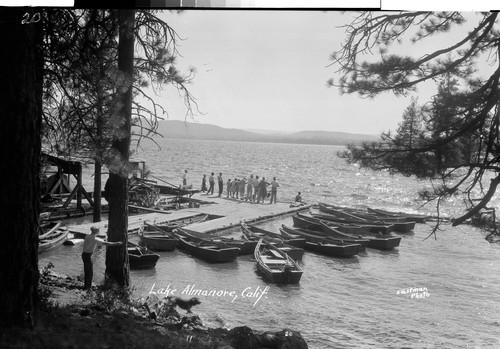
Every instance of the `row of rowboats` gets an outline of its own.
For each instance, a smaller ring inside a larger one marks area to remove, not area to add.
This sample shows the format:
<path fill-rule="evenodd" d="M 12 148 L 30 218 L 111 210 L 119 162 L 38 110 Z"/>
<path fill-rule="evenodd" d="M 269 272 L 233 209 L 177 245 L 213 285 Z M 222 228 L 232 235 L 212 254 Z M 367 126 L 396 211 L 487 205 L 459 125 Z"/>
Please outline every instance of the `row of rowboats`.
<path fill-rule="evenodd" d="M 400 245 L 401 237 L 391 235 L 389 229 L 384 231 L 374 230 L 370 225 L 358 226 L 350 224 L 340 223 L 325 215 L 321 215 L 305 214 L 297 213 L 291 217 L 296 228 L 295 234 L 304 235 L 304 233 L 318 237 L 327 238 L 334 241 L 340 241 L 346 244 L 351 243 L 361 245 L 360 251 L 365 247 L 382 250 L 390 250 Z"/>
<path fill-rule="evenodd" d="M 402 237 L 391 235 L 393 231 L 405 233 L 412 230 L 416 222 L 425 222 L 424 216 L 405 216 L 382 212 L 356 210 L 321 203 L 306 213 L 297 212 L 293 216 L 293 227 L 282 224 L 277 233 L 241 222 L 242 239 L 210 236 L 190 230 L 184 227 L 168 230 L 159 225 L 145 225 L 139 233 L 142 245 L 155 249 L 159 249 L 157 239 L 162 239 L 170 242 L 169 247 L 161 250 L 171 250 L 178 247 L 196 257 L 212 263 L 232 262 L 239 255 L 247 255 L 253 252 L 257 270 L 266 280 L 276 283 L 298 283 L 303 272 L 300 262 L 305 250 L 333 257 L 351 257 L 368 248 L 390 250 L 399 246 Z"/>
<path fill-rule="evenodd" d="M 258 270 L 267 280 L 277 283 L 298 283 L 303 271 L 298 263 L 304 253 L 305 238 L 282 239 L 279 234 L 270 232 L 257 227 L 242 224 L 242 230 L 244 234 L 241 239 L 210 236 L 181 227 L 170 230 L 160 225 L 144 224 L 139 231 L 139 246 L 144 254 L 160 256 L 152 251 L 171 251 L 178 248 L 198 258 L 210 263 L 222 263 L 231 262 L 241 255 L 254 255 Z M 150 250 L 148 254 L 145 250 Z"/>
<path fill-rule="evenodd" d="M 264 279 L 274 283 L 298 283 L 303 273 L 302 267 L 299 263 L 304 254 L 304 250 L 329 256 L 346 258 L 354 256 L 368 248 L 390 250 L 399 246 L 402 237 L 392 235 L 392 232 L 406 233 L 411 231 L 417 222 L 422 223 L 426 221 L 426 216 L 408 215 L 372 209 L 354 209 L 322 203 L 311 207 L 308 213 L 295 212 L 292 217 L 294 226 L 280 225 L 278 233 L 247 224 L 241 223 L 242 238 L 234 238 L 213 236 L 187 229 L 188 224 L 209 220 L 209 215 L 200 215 L 160 224 L 143 224 L 139 231 L 139 245 L 129 243 L 128 248 L 131 269 L 154 268 L 160 256 L 156 251 L 172 251 L 178 248 L 198 258 L 211 263 L 222 263 L 231 262 L 241 255 L 253 255 L 256 263 L 256 269 Z M 45 232 L 40 235 L 40 241 L 52 235 Z"/>

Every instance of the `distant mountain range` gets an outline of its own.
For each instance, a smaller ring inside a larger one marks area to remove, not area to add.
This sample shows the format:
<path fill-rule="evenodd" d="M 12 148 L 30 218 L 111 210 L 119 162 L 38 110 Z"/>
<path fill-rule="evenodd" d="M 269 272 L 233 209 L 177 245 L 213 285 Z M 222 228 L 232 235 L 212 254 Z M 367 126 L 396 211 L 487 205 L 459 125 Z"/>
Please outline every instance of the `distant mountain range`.
<path fill-rule="evenodd" d="M 364 141 L 375 141 L 379 136 L 362 134 L 356 134 L 341 132 L 315 131 L 287 132 L 275 131 L 253 130 L 229 129 L 207 124 L 193 123 L 175 120 L 164 120 L 159 122 L 159 126 L 157 132 L 167 138 L 174 139 L 190 139 L 207 140 L 230 141 L 256 142 L 279 143 L 312 144 L 337 145 L 358 144 Z"/>

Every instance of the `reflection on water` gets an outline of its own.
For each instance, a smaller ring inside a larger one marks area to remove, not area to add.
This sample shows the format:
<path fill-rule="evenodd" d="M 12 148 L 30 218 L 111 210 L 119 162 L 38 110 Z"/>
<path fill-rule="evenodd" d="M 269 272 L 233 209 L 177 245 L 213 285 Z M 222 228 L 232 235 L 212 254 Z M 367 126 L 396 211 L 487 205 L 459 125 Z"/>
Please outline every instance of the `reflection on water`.
<path fill-rule="evenodd" d="M 425 240 L 431 229 L 430 225 L 418 224 L 412 234 L 403 234 L 400 247 L 392 251 L 367 250 L 354 258 L 338 259 L 306 252 L 303 259 L 304 274 L 299 285 L 278 286 L 266 283 L 255 271 L 255 262 L 251 256 L 239 257 L 236 262 L 225 264 L 210 264 L 179 251 L 162 252 L 155 270 L 131 271 L 131 280 L 136 297 L 146 297 L 152 289 L 175 289 L 175 295 L 187 297 L 191 290 L 205 291 L 208 296 L 199 296 L 202 303 L 193 309 L 208 326 L 233 326 L 245 325 L 262 330 L 278 330 L 289 328 L 300 331 L 311 348 L 403 348 L 461 348 L 466 347 L 499 348 L 498 332 L 500 321 L 498 286 L 500 282 L 499 247 L 485 242 L 480 231 L 467 226 L 453 228 L 448 226 L 434 238 Z M 404 177 L 392 177 L 382 171 L 376 173 L 343 163 L 335 156 L 340 147 L 252 143 L 171 140 L 160 140 L 163 150 L 145 149 L 139 156 L 145 158 L 153 175 L 173 183 L 180 182 L 183 169 L 189 169 L 189 181 L 198 186 L 204 173 L 223 172 L 224 179 L 247 176 L 251 173 L 267 177 L 278 176 L 280 184 L 278 200 L 291 201 L 299 190 L 309 203 L 318 200 L 348 206 L 370 206 L 404 211 L 433 213 L 432 207 L 421 208 L 416 191 L 423 183 Z M 65 246 L 41 257 L 41 267 L 50 259 L 58 272 L 74 275 L 82 271 L 81 246 Z M 396 293 L 407 288 L 427 288 L 429 296 L 421 299 Z M 281 224 L 293 225 L 291 217 L 287 216 L 265 224 L 264 228 L 277 230 Z M 96 277 L 104 274 L 104 248 L 95 258 Z M 450 202 L 444 212 L 450 214 L 459 207 Z M 197 149 L 194 153 L 186 154 L 186 149 Z M 214 154 L 208 162 L 204 154 Z M 256 302 L 267 286 L 267 292 Z"/>

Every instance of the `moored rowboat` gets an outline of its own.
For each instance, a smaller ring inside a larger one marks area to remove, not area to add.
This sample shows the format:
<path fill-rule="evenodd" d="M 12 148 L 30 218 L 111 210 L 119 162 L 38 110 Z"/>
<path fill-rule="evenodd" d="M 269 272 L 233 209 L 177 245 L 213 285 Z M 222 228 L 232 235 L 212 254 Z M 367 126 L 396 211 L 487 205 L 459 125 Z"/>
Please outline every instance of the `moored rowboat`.
<path fill-rule="evenodd" d="M 300 281 L 303 271 L 299 264 L 282 251 L 270 244 L 265 243 L 262 238 L 260 239 L 255 249 L 254 258 L 255 256 L 257 270 L 263 277 L 265 279 L 271 282 L 279 284 L 296 284 Z"/>
<path fill-rule="evenodd" d="M 282 234 L 292 236 L 297 234 L 306 238 L 306 244 L 305 249 L 330 256 L 339 257 L 351 257 L 359 253 L 362 245 L 333 239 L 323 236 L 312 234 L 307 230 L 300 228 L 292 228 L 283 224 L 280 230 Z"/>
<path fill-rule="evenodd" d="M 227 247 L 227 245 L 191 236 L 181 228 L 177 228 L 174 232 L 179 241 L 179 247 L 196 257 L 211 263 L 222 263 L 234 261 L 238 256 L 240 249 L 235 247 Z"/>
<path fill-rule="evenodd" d="M 376 209 L 368 207 L 367 209 L 368 211 L 381 216 L 385 216 L 389 218 L 403 218 L 408 221 L 413 221 L 417 223 L 426 223 L 431 217 L 424 215 L 412 214 L 401 212 L 392 212 L 384 210 L 378 209 Z"/>
<path fill-rule="evenodd" d="M 368 233 L 372 230 L 372 226 L 368 225 L 359 225 L 352 223 L 343 223 L 336 221 L 329 220 L 330 215 L 323 214 L 312 212 L 311 211 L 307 218 L 319 222 L 323 222 L 328 224 L 333 225 L 340 231 L 347 234 L 356 235 L 363 233 Z"/>
<path fill-rule="evenodd" d="M 369 248 L 384 250 L 389 250 L 399 246 L 402 237 L 395 237 L 393 236 L 374 233 L 365 233 L 361 235 L 364 239 L 369 240 L 368 245 Z M 345 237 L 346 238 L 355 238 L 355 236 L 341 232 L 334 227 L 326 223 L 322 222 L 323 228 L 324 233 L 328 236 L 339 238 Z"/>
<path fill-rule="evenodd" d="M 127 249 L 129 256 L 130 269 L 150 269 L 155 268 L 157 262 L 160 257 L 160 255 L 154 253 L 149 250 L 145 247 L 139 246 L 133 243 L 129 242 L 127 244 Z"/>
<path fill-rule="evenodd" d="M 336 217 L 351 221 L 352 223 L 361 224 L 384 224 L 393 225 L 394 231 L 406 233 L 414 229 L 415 225 L 415 221 L 408 221 L 404 218 L 390 218 L 386 216 L 384 217 L 370 213 L 366 211 L 359 210 L 331 205 L 323 203 L 319 203 L 319 209 L 323 212 Z"/>
<path fill-rule="evenodd" d="M 292 215 L 293 225 L 296 227 L 305 229 L 318 231 L 322 231 L 322 227 L 320 223 L 319 219 L 316 219 L 311 216 L 307 216 L 302 213 L 298 212 Z"/>
<path fill-rule="evenodd" d="M 302 214 L 298 215 L 293 215 L 294 227 L 299 228 L 308 234 L 312 234 L 317 237 L 318 236 L 325 237 L 325 234 L 323 230 L 322 221 L 316 218 Z M 344 237 L 340 238 L 332 237 L 327 237 L 345 243 L 360 244 L 360 251 L 365 250 L 368 245 L 368 241 L 367 239 L 352 237 Z"/>
<path fill-rule="evenodd" d="M 45 238 L 51 235 L 57 231 L 61 226 L 63 221 L 59 220 L 58 221 L 48 222 L 44 222 L 39 225 L 39 234 L 38 238 L 41 239 Z"/>
<path fill-rule="evenodd" d="M 280 234 L 252 225 L 247 224 L 245 223 L 241 223 L 243 233 L 248 233 L 248 235 L 252 235 L 259 238 L 263 237 L 265 240 L 285 243 L 285 244 L 301 248 L 305 247 L 305 239 L 301 237 L 297 237 L 289 239 L 285 238 Z"/>
<path fill-rule="evenodd" d="M 178 239 L 170 232 L 161 230 L 154 225 L 145 224 L 140 227 L 138 232 L 139 238 L 139 246 L 145 246 L 154 251 L 174 251 L 178 243 Z"/>
<path fill-rule="evenodd" d="M 304 252 L 304 248 L 300 247 L 293 246 L 286 243 L 281 239 L 272 238 L 266 234 L 262 233 L 263 229 L 253 226 L 248 225 L 244 223 L 241 223 L 242 232 L 244 238 L 248 240 L 257 242 L 262 238 L 266 243 L 274 245 L 277 248 L 291 257 L 295 261 L 302 259 Z M 305 247 L 305 239 L 300 237 L 301 245 Z M 292 239 L 290 240 L 297 241 L 297 239 Z"/>
<path fill-rule="evenodd" d="M 232 238 L 217 236 L 212 236 L 208 234 L 204 233 L 197 232 L 186 228 L 182 228 L 182 231 L 190 236 L 199 238 L 216 243 L 220 243 L 225 245 L 227 247 L 235 247 L 240 249 L 240 255 L 244 255 L 253 254 L 258 241 L 251 241 L 246 239 L 244 240 Z"/>
<path fill-rule="evenodd" d="M 46 252 L 62 245 L 66 240 L 68 236 L 69 231 L 68 231 L 67 227 L 60 227 L 60 226 L 49 235 L 43 238 L 39 239 L 38 253 Z"/>
<path fill-rule="evenodd" d="M 358 219 L 339 217 L 335 215 L 324 213 L 318 213 L 317 211 L 311 210 L 310 215 L 321 220 L 332 222 L 336 224 L 345 226 L 346 227 L 350 227 L 358 233 L 375 233 L 388 234 L 393 231 L 395 225 L 390 225 L 386 224 L 361 221 Z"/>

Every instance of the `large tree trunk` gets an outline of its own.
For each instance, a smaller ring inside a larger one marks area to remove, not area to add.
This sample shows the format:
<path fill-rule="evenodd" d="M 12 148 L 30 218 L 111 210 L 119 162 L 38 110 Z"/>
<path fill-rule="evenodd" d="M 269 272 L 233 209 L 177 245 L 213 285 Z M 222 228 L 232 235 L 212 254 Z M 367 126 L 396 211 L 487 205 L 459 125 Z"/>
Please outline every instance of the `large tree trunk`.
<path fill-rule="evenodd" d="M 5 150 L 2 159 L 2 185 L 0 185 L 0 209 L 2 216 L 0 227 L 3 248 L 0 254 L 0 326 L 33 326 L 36 318 L 38 275 L 38 240 L 37 231 L 39 208 L 40 189 L 39 166 L 41 146 L 40 135 L 42 104 L 42 76 L 43 68 L 41 27 L 40 23 L 30 23 L 22 24 L 22 20 L 33 19 L 37 10 L 25 9 L 0 10 L 0 31 L 9 35 L 3 35 L 3 46 L 9 49 L 0 55 L 0 80 L 5 87 L 0 100 L 0 112 L 2 124 L 1 148 Z"/>
<path fill-rule="evenodd" d="M 129 270 L 128 255 L 126 250 L 128 221 L 128 177 L 132 103 L 133 64 L 134 54 L 134 27 L 135 15 L 134 10 L 117 10 L 119 25 L 118 67 L 123 76 L 118 83 L 118 113 L 119 127 L 113 140 L 112 151 L 115 157 L 114 163 L 110 167 L 110 176 L 105 190 L 109 192 L 109 216 L 108 235 L 109 241 L 123 241 L 123 246 L 108 248 L 106 256 L 106 275 L 122 286 L 129 286 Z"/>

